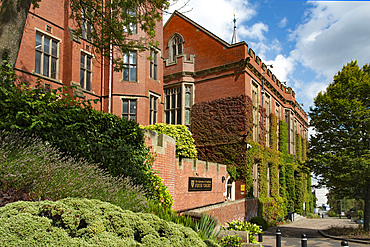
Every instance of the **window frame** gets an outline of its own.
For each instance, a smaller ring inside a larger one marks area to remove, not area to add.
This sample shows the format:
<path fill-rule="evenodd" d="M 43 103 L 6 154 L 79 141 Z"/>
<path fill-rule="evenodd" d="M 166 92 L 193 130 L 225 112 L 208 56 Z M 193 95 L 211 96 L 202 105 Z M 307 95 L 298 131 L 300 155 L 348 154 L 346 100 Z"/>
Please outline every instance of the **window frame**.
<path fill-rule="evenodd" d="M 137 34 L 138 33 L 137 30 L 137 23 L 129 22 L 128 21 L 127 25 L 124 25 L 123 28 L 125 33 L 133 34 Z M 136 18 L 137 16 L 137 10 L 135 9 L 133 10 L 129 10 L 127 11 L 127 15 L 131 17 L 129 18 Z"/>
<path fill-rule="evenodd" d="M 138 82 L 138 61 L 137 56 L 138 58 L 138 52 L 135 50 L 127 52 L 123 52 L 122 57 L 123 66 L 122 75 L 122 81 Z M 133 68 L 135 71 L 135 77 L 133 80 L 132 76 L 132 72 Z M 125 55 L 127 58 L 127 62 L 125 62 Z M 125 77 L 125 72 L 127 73 L 127 77 Z M 135 61 L 133 63 L 131 60 L 131 59 Z M 135 56 L 131 56 L 132 53 Z"/>
<path fill-rule="evenodd" d="M 152 93 L 150 93 L 149 98 L 150 103 L 149 106 L 150 110 L 149 119 L 149 124 L 153 125 L 154 124 L 158 123 L 158 114 L 159 110 L 160 96 L 156 94 Z"/>
<path fill-rule="evenodd" d="M 158 59 L 159 53 L 156 49 L 152 48 L 150 48 L 150 78 L 154 80 L 158 81 Z"/>
<path fill-rule="evenodd" d="M 33 73 L 37 74 L 41 76 L 49 78 L 53 80 L 59 80 L 59 45 L 62 40 L 58 38 L 35 27 L 35 50 L 34 68 Z M 45 38 L 49 39 L 49 53 L 45 52 Z M 38 44 L 38 38 L 37 40 L 38 35 L 41 36 L 41 43 Z M 47 73 L 45 73 L 45 66 L 47 60 Z M 53 70 L 53 63 L 55 66 L 55 70 Z M 36 48 L 41 45 L 41 49 Z M 55 47 L 55 53 L 52 49 Z M 46 61 L 45 57 L 48 57 Z M 54 43 L 56 46 L 53 47 Z M 39 56 L 39 61 L 37 60 Z"/>
<path fill-rule="evenodd" d="M 184 39 L 181 34 L 175 33 L 171 38 L 169 42 L 169 53 L 170 61 L 175 61 L 177 56 L 184 54 L 184 49 L 183 44 L 185 43 Z"/>
<path fill-rule="evenodd" d="M 92 65 L 93 55 L 85 51 L 81 50 L 80 65 L 80 84 L 81 88 L 88 91 L 92 91 L 92 83 L 93 67 Z M 81 72 L 84 71 L 84 82 L 82 85 L 81 80 Z M 84 68 L 81 67 L 82 56 L 85 56 L 84 61 Z M 90 69 L 87 68 L 87 63 L 89 57 L 90 59 Z M 90 73 L 90 80 L 91 81 L 87 82 L 87 74 Z M 89 88 L 86 86 L 89 85 Z"/>
<path fill-rule="evenodd" d="M 136 98 L 129 98 L 123 97 L 122 99 L 121 97 L 122 103 L 122 112 L 121 117 L 124 118 L 125 118 L 131 121 L 131 120 L 137 122 L 137 109 L 138 99 Z M 124 112 L 124 102 L 128 102 L 127 108 L 127 112 Z M 135 102 L 134 109 L 133 107 L 134 111 L 135 112 L 131 112 L 131 105 L 134 101 Z M 131 116 L 134 116 L 134 118 L 131 118 Z"/>

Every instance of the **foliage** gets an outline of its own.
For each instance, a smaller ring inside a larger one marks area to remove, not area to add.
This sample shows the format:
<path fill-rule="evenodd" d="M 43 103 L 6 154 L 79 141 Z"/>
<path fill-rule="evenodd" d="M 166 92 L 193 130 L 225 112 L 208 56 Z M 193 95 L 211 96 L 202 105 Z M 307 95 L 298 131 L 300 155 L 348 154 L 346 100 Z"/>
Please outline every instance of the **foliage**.
<path fill-rule="evenodd" d="M 133 186 L 128 178 L 114 177 L 98 167 L 98 165 L 89 163 L 84 160 L 77 160 L 59 152 L 48 143 L 44 143 L 40 138 L 30 136 L 20 132 L 8 132 L 2 131 L 0 134 L 0 191 L 4 191 L 10 189 L 14 189 L 18 191 L 23 191 L 31 195 L 31 199 L 43 199 L 48 198 L 56 200 L 68 197 L 76 197 L 96 199 L 106 201 L 132 211 L 143 211 L 146 206 L 146 199 L 143 195 L 142 187 Z"/>
<path fill-rule="evenodd" d="M 219 242 L 222 247 L 238 247 L 242 246 L 242 239 L 236 235 L 227 235 L 229 236 L 225 236 L 219 240 L 221 241 Z"/>
<path fill-rule="evenodd" d="M 143 186 L 146 196 L 150 198 L 160 198 L 162 193 L 157 189 L 166 190 L 160 179 L 151 169 L 153 160 L 149 151 L 144 142 L 144 134 L 137 123 L 118 117 L 114 115 L 93 110 L 90 101 L 78 101 L 73 99 L 67 94 L 60 94 L 55 90 L 45 93 L 42 87 L 30 88 L 24 83 L 14 83 L 14 74 L 9 65 L 0 71 L 0 129 L 19 129 L 35 135 L 50 143 L 60 151 L 76 158 L 82 158 L 91 163 L 97 163 L 102 168 L 108 171 L 111 175 L 129 177 L 134 185 Z"/>
<path fill-rule="evenodd" d="M 287 123 L 286 123 L 283 121 L 279 121 L 279 151 L 284 154 L 287 155 L 288 153 L 288 144 L 287 127 Z"/>
<path fill-rule="evenodd" d="M 260 227 L 258 225 L 246 221 L 242 222 L 235 220 L 234 221 L 226 223 L 227 227 L 223 226 L 221 227 L 226 230 L 243 231 L 248 231 L 249 237 L 249 242 L 252 243 L 258 243 L 255 236 L 256 234 L 261 233 Z"/>
<path fill-rule="evenodd" d="M 286 207 L 284 200 L 282 197 L 268 197 L 264 198 L 258 198 L 258 215 L 263 216 L 258 218 L 256 217 L 252 219 L 256 220 L 261 219 L 276 220 L 280 217 L 284 217 L 287 214 Z M 264 230 L 266 230 L 267 222 L 266 223 L 266 224 L 260 220 L 259 220 L 258 224 L 259 223 L 263 223 Z M 257 222 L 252 222 L 256 224 L 258 223 Z"/>
<path fill-rule="evenodd" d="M 264 231 L 268 229 L 268 223 L 264 218 L 260 216 L 255 216 L 257 217 L 250 218 L 252 219 L 248 222 L 253 223 L 259 226 L 262 226 L 262 228 Z"/>
<path fill-rule="evenodd" d="M 218 232 L 216 235 L 214 232 L 215 226 L 216 228 L 216 223 L 212 217 L 213 216 L 203 213 L 202 212 L 199 222 L 195 222 L 195 224 L 193 227 L 194 231 L 196 231 L 197 232 L 199 236 L 203 241 L 207 239 L 216 239 Z"/>
<path fill-rule="evenodd" d="M 169 136 L 175 139 L 176 143 L 176 157 L 192 158 L 196 158 L 197 156 L 197 152 L 196 148 L 194 144 L 194 140 L 191 133 L 187 128 L 185 125 L 176 125 L 161 123 L 154 124 L 156 125 L 141 126 L 141 128 L 158 132 L 158 134 L 164 134 Z"/>
<path fill-rule="evenodd" d="M 238 96 L 220 99 L 212 101 L 194 104 L 192 108 L 192 131 L 194 140 L 198 150 L 198 159 L 224 164 L 228 164 L 228 169 L 235 167 L 235 175 L 234 179 L 238 179 L 245 180 L 250 178 L 252 168 L 249 163 L 246 167 L 245 154 L 247 151 L 246 146 L 251 135 L 252 119 L 252 100 L 247 96 L 242 95 Z"/>
<path fill-rule="evenodd" d="M 67 198 L 54 202 L 50 201 L 30 202 L 21 201 L 8 204 L 4 207 L 0 207 L 0 246 L 128 246 L 142 246 L 165 247 L 176 246 L 180 247 L 185 246 L 207 246 L 197 235 L 192 229 L 170 222 L 163 221 L 153 214 L 141 213 L 134 213 L 111 204 L 95 200 Z"/>
<path fill-rule="evenodd" d="M 365 203 L 365 208 L 370 208 L 370 152 L 369 148 L 370 138 L 370 102 L 369 98 L 370 82 L 370 66 L 367 64 L 360 68 L 357 63 L 352 61 L 343 67 L 334 78 L 333 82 L 328 86 L 325 92 L 320 92 L 314 100 L 314 106 L 310 108 L 311 125 L 315 128 L 315 135 L 311 137 L 310 156 L 310 165 L 313 172 L 322 178 L 321 183 L 325 184 L 342 197 L 346 195 L 352 197 L 364 199 Z M 364 228 L 370 230 L 370 210 L 365 210 L 364 223 Z"/>
<path fill-rule="evenodd" d="M 150 201 L 147 208 L 147 213 L 152 213 L 164 220 L 173 222 L 177 224 L 180 224 L 186 227 L 190 227 L 193 228 L 194 224 L 195 224 L 192 218 L 187 216 L 181 215 L 180 215 L 171 208 L 166 206 L 166 205 L 161 204 L 154 201 Z"/>
<path fill-rule="evenodd" d="M 320 218 L 320 216 L 313 213 L 307 213 L 306 216 L 306 218 L 313 219 Z M 330 217 L 333 217 L 331 214 L 334 212 L 330 210 L 328 213 L 329 218 Z M 335 215 L 334 217 L 338 216 L 334 213 Z"/>

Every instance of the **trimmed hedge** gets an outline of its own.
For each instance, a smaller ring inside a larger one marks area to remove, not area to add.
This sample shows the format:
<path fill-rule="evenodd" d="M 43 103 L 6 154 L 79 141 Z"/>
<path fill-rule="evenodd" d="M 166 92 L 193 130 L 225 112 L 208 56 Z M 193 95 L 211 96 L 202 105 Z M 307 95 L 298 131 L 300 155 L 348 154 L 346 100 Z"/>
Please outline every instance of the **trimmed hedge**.
<path fill-rule="evenodd" d="M 97 200 L 67 198 L 56 202 L 49 201 L 31 202 L 25 202 L 21 201 L 8 204 L 4 207 L 0 208 L 0 246 L 47 246 L 125 246 L 129 247 L 136 246 L 169 247 L 176 246 L 180 247 L 207 246 L 191 228 L 185 227 L 181 225 L 165 221 L 152 214 L 142 213 L 134 213 L 108 203 Z"/>

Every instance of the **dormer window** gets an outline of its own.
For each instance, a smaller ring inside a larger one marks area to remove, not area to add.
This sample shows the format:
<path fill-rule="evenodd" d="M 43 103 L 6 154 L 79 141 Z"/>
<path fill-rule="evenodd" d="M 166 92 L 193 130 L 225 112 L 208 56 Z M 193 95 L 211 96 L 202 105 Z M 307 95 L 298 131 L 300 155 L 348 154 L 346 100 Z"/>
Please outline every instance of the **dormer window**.
<path fill-rule="evenodd" d="M 169 56 L 171 59 L 171 61 L 175 61 L 176 56 L 183 54 L 183 45 L 184 41 L 181 35 L 177 34 L 175 34 L 171 39 L 169 43 Z"/>

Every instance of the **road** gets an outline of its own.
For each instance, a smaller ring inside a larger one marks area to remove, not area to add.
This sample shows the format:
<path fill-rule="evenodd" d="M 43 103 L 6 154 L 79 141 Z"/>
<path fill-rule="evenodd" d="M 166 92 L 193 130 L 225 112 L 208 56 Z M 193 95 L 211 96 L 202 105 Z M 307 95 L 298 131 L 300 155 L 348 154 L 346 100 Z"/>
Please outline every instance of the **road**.
<path fill-rule="evenodd" d="M 343 218 L 342 219 L 336 218 L 326 217 L 328 218 L 312 219 L 308 219 L 304 218 L 289 224 L 283 225 L 276 227 L 269 228 L 263 235 L 263 240 L 262 245 L 265 247 L 276 247 L 276 231 L 278 227 L 281 232 L 281 247 L 297 247 L 301 246 L 301 235 L 304 233 L 307 237 L 307 247 L 328 247 L 341 246 L 341 240 L 336 240 L 331 238 L 327 238 L 323 236 L 319 233 L 319 230 L 324 230 L 329 228 L 332 226 L 344 226 L 359 227 L 356 223 L 350 221 L 349 219 Z M 358 243 L 348 241 L 350 247 L 361 247 L 365 246 L 369 247 L 370 244 Z"/>

